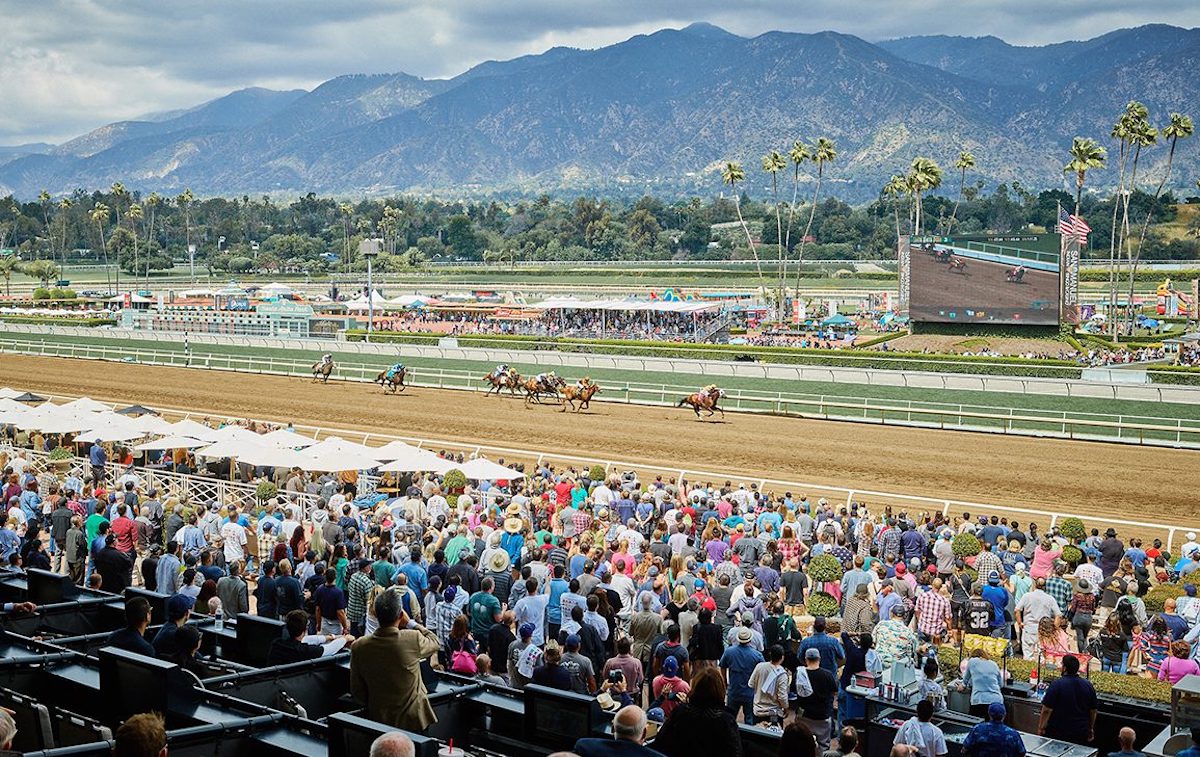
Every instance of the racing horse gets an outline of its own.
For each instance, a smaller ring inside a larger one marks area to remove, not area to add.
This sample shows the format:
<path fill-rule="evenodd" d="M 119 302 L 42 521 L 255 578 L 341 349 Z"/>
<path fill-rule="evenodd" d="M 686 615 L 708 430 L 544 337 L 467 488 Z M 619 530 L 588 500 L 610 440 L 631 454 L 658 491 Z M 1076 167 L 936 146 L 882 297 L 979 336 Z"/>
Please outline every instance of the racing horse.
<path fill-rule="evenodd" d="M 515 396 L 517 394 L 517 390 L 523 386 L 522 378 L 518 371 L 510 370 L 500 375 L 493 371 L 484 376 L 484 380 L 490 384 L 485 396 L 489 395 L 494 392 L 499 396 L 502 390 L 506 388 Z"/>
<path fill-rule="evenodd" d="M 402 367 L 397 371 L 392 373 L 390 368 L 379 373 L 374 381 L 382 386 L 385 392 L 389 391 L 394 394 L 398 392 L 402 392 L 406 389 L 405 379 L 407 372 L 407 367 Z"/>
<path fill-rule="evenodd" d="M 313 364 L 311 368 L 314 382 L 319 381 L 323 384 L 327 382 L 335 367 L 332 359 L 327 360 L 323 360 Z"/>
<path fill-rule="evenodd" d="M 551 372 L 544 377 L 544 381 L 536 377 L 527 378 L 522 380 L 520 385 L 525 393 L 525 404 L 527 408 L 532 400 L 542 405 L 541 395 L 552 397 L 557 396 L 558 390 L 566 385 L 566 381 Z"/>
<path fill-rule="evenodd" d="M 569 404 L 573 412 L 588 409 L 592 397 L 601 391 L 600 386 L 589 378 L 583 378 L 582 387 L 575 385 L 565 385 L 559 388 L 561 404 L 560 412 L 564 412 Z M 581 403 L 576 407 L 575 402 Z"/>
<path fill-rule="evenodd" d="M 1021 283 L 1026 270 L 1025 266 L 1017 266 L 1006 271 L 1006 281 L 1009 283 Z"/>
<path fill-rule="evenodd" d="M 703 390 L 689 395 L 680 400 L 676 407 L 690 406 L 699 419 L 702 410 L 707 411 L 707 417 L 713 416 L 715 412 L 720 412 L 724 419 L 724 411 L 718 405 L 719 400 L 726 396 L 726 392 L 715 385 L 710 385 Z"/>
<path fill-rule="evenodd" d="M 965 259 L 958 257 L 952 257 L 948 260 L 949 264 L 947 270 L 949 272 L 956 272 L 965 275 L 967 270 L 967 263 Z"/>

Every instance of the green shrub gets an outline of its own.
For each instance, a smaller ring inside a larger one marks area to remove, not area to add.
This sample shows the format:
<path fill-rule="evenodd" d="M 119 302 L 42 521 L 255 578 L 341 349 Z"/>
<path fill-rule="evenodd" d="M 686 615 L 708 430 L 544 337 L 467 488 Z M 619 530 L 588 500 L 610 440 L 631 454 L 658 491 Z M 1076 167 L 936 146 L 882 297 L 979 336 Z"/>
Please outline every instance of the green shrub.
<path fill-rule="evenodd" d="M 589 470 L 589 479 L 593 482 L 603 482 L 605 478 L 606 472 L 604 466 L 599 464 L 594 464 Z"/>
<path fill-rule="evenodd" d="M 465 474 L 460 470 L 455 468 L 448 471 L 443 478 L 443 485 L 446 490 L 452 492 L 458 492 L 464 489 L 467 485 L 467 480 Z"/>
<path fill-rule="evenodd" d="M 1087 531 L 1084 524 L 1080 518 L 1074 517 L 1069 517 L 1062 520 L 1059 526 L 1060 533 L 1065 537 L 1075 543 L 1080 542 L 1087 538 Z"/>
<path fill-rule="evenodd" d="M 809 563 L 808 568 L 809 575 L 815 582 L 824 582 L 839 581 L 843 575 L 843 567 L 833 555 L 823 554 L 813 558 Z"/>
<path fill-rule="evenodd" d="M 830 594 L 823 591 L 818 591 L 810 594 L 806 607 L 809 613 L 815 617 L 832 617 L 837 615 L 839 610 L 838 601 Z"/>
<path fill-rule="evenodd" d="M 44 287 L 39 287 L 34 290 L 33 295 L 33 300 L 47 300 L 51 298 L 51 291 Z"/>
<path fill-rule="evenodd" d="M 268 501 L 276 497 L 278 493 L 278 489 L 276 485 L 269 481 L 262 481 L 258 483 L 255 491 L 256 499 L 260 502 Z"/>
<path fill-rule="evenodd" d="M 952 548 L 955 555 L 961 558 L 971 557 L 977 555 L 982 551 L 982 547 L 978 539 L 974 534 L 968 533 L 962 533 L 955 536 L 952 542 Z"/>
<path fill-rule="evenodd" d="M 48 458 L 53 461 L 68 460 L 72 459 L 74 456 L 70 449 L 60 446 L 52 450 L 49 455 Z"/>
<path fill-rule="evenodd" d="M 1150 589 L 1143 598 L 1147 612 L 1152 613 L 1163 612 L 1165 601 L 1169 598 L 1178 598 L 1184 595 L 1184 591 L 1181 584 L 1159 584 Z"/>
<path fill-rule="evenodd" d="M 1083 551 L 1077 547 L 1072 545 L 1068 545 L 1063 548 L 1061 558 L 1071 566 L 1076 568 L 1083 560 Z"/>

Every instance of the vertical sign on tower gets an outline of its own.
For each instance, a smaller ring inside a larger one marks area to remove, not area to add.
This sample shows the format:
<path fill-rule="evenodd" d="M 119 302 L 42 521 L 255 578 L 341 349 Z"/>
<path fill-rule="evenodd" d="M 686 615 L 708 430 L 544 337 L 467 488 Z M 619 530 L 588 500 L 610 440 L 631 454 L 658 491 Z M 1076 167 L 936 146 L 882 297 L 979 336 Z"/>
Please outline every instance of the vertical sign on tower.
<path fill-rule="evenodd" d="M 907 314 L 909 307 L 910 281 L 910 236 L 904 235 L 899 238 L 897 251 L 898 259 L 898 280 L 899 284 L 898 301 L 898 311 L 903 314 Z"/>
<path fill-rule="evenodd" d="M 1062 323 L 1079 324 L 1079 309 L 1078 290 L 1080 255 L 1080 243 L 1078 239 L 1065 234 L 1060 234 L 1060 250 L 1062 277 L 1061 317 Z"/>

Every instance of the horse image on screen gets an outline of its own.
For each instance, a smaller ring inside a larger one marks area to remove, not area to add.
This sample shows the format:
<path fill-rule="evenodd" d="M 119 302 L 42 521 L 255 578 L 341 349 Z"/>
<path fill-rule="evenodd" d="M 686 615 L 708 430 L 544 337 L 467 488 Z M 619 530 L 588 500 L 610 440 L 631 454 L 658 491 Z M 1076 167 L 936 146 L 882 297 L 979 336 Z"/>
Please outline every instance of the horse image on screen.
<path fill-rule="evenodd" d="M 918 322 L 1036 325 L 1058 325 L 1060 316 L 1060 266 L 1058 254 L 1027 246 L 953 239 L 931 240 L 913 239 L 909 251 L 909 316 Z"/>

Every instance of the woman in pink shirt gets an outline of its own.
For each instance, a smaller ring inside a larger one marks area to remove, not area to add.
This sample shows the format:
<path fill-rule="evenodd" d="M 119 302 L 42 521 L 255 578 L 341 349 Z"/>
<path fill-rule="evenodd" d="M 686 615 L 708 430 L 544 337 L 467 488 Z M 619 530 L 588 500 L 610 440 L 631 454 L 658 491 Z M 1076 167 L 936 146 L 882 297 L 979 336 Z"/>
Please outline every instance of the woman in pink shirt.
<path fill-rule="evenodd" d="M 1062 550 L 1049 540 L 1045 539 L 1035 548 L 1030 575 L 1034 579 L 1047 578 L 1052 574 L 1054 562 L 1062 555 Z"/>
<path fill-rule="evenodd" d="M 1168 681 L 1173 685 L 1185 676 L 1190 675 L 1200 675 L 1200 664 L 1190 658 L 1190 646 L 1186 641 L 1180 640 L 1172 643 L 1168 657 L 1163 660 L 1157 677 L 1159 681 Z"/>

